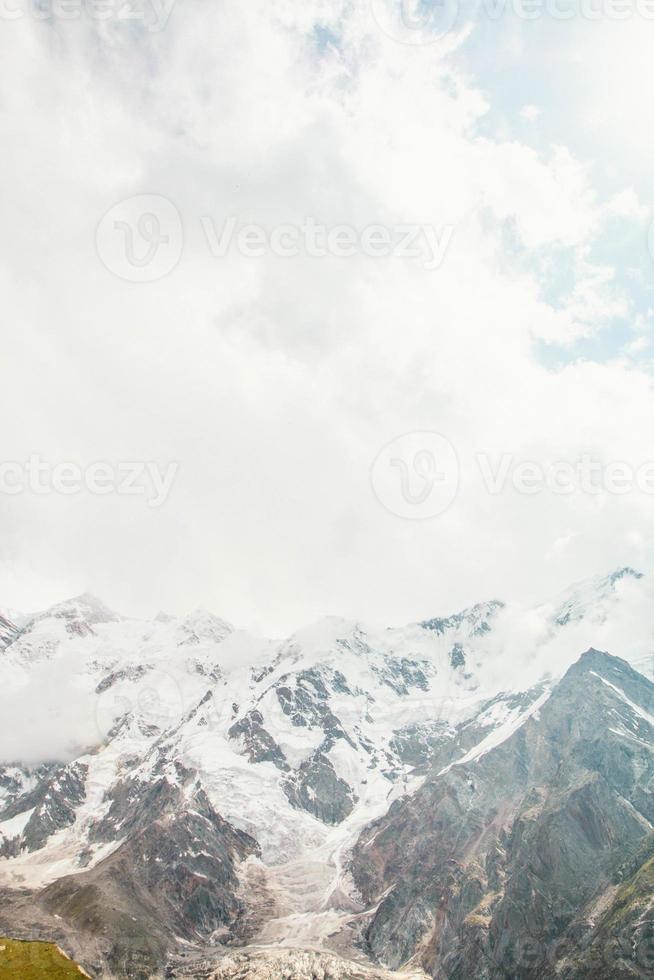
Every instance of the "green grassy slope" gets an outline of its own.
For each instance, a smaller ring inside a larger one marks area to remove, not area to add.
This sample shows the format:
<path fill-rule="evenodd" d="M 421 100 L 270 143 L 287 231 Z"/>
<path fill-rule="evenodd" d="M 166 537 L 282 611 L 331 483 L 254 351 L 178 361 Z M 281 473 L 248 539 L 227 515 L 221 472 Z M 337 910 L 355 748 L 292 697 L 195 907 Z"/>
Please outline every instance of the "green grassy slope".
<path fill-rule="evenodd" d="M 80 980 L 82 973 L 74 963 L 64 957 L 54 945 L 37 942 L 21 942 L 0 937 L 0 980 L 69 980 L 73 978 Z"/>

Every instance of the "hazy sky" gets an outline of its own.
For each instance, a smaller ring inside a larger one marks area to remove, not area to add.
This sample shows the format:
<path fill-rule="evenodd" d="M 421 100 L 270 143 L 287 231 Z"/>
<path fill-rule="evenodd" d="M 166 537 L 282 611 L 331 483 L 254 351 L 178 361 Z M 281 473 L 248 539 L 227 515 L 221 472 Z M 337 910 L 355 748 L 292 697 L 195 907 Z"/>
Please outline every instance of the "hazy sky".
<path fill-rule="evenodd" d="M 2 462 L 21 467 L 31 457 L 50 467 L 66 462 L 85 474 L 96 463 L 176 465 L 174 484 L 160 507 L 135 493 L 62 492 L 0 491 L 0 606 L 32 610 L 88 589 L 122 612 L 141 615 L 204 605 L 239 625 L 278 634 L 326 613 L 397 624 L 498 595 L 530 600 L 555 593 L 571 581 L 624 564 L 648 569 L 654 510 L 652 352 L 654 265 L 648 245 L 654 165 L 651 131 L 654 24 L 635 3 L 627 19 L 617 21 L 607 0 L 594 21 L 585 8 L 562 20 L 544 5 L 534 20 L 518 16 L 519 3 L 462 5 L 451 30 L 439 37 L 452 8 L 405 10 L 403 27 L 389 0 L 250 0 L 249 4 L 180 0 L 171 7 L 110 5 L 102 23 L 85 7 L 73 19 L 37 17 L 27 0 L 6 0 L 0 15 L 0 96 L 2 211 L 0 278 L 3 301 L 0 395 L 3 411 Z M 413 227 L 419 255 L 373 255 L 361 236 L 373 225 L 393 240 Z M 350 254 L 315 255 L 306 224 L 356 236 Z M 256 227 L 248 247 L 218 241 L 229 219 Z M 285 225 L 287 255 L 268 237 Z"/>

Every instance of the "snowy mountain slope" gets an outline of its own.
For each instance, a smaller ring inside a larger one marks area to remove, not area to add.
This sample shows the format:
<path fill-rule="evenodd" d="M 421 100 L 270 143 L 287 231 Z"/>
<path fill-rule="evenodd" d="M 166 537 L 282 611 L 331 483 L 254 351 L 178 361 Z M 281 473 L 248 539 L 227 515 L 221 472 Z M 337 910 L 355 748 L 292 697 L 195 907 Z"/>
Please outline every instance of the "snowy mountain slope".
<path fill-rule="evenodd" d="M 589 616 L 605 621 L 610 614 L 610 609 L 619 599 L 624 586 L 641 580 L 644 576 L 630 567 L 624 567 L 604 576 L 597 576 L 591 579 L 574 584 L 548 604 L 552 610 L 550 617 L 555 625 L 563 626 L 575 621 L 580 621 Z"/>
<path fill-rule="evenodd" d="M 482 698 L 475 680 L 460 664 L 452 665 L 451 651 L 477 627 L 463 619 L 439 634 L 419 626 L 367 633 L 357 624 L 331 619 L 302 630 L 278 646 L 233 632 L 219 619 L 203 613 L 177 620 L 144 624 L 118 618 L 86 596 L 36 618 L 7 651 L 6 668 L 13 673 L 18 692 L 30 682 L 42 661 L 52 662 L 73 676 L 82 703 L 93 703 L 93 717 L 83 733 L 92 752 L 79 752 L 77 762 L 88 769 L 87 794 L 93 798 L 116 779 L 124 758 L 140 758 L 145 768 L 176 758 L 201 771 L 226 811 L 250 831 L 258 830 L 271 850 L 289 848 L 300 828 L 309 841 L 324 838 L 324 824 L 339 823 L 359 801 L 378 794 L 375 781 L 382 780 L 384 800 L 395 784 L 407 778 L 412 766 L 402 760 L 396 742 L 416 717 L 437 729 L 471 713 Z M 262 786 L 273 812 L 286 812 L 286 821 L 272 820 L 270 830 L 259 828 Z M 76 825 L 71 847 L 78 847 L 86 832 Z M 245 794 L 235 789 L 235 783 L 250 784 Z"/>
<path fill-rule="evenodd" d="M 285 851 L 302 825 L 309 840 L 323 837 L 323 824 L 338 824 L 369 798 L 401 785 L 429 758 L 447 764 L 461 745 L 453 730 L 497 693 L 488 679 L 489 636 L 505 611 L 499 602 L 483 604 L 457 615 L 397 629 L 375 630 L 334 618 L 321 621 L 277 645 L 238 633 L 217 617 L 202 611 L 181 619 L 143 623 L 121 619 L 91 596 L 82 596 L 35 618 L 12 644 L 4 662 L 18 689 L 32 680 L 35 667 L 42 660 L 54 660 L 67 674 L 76 676 L 75 685 L 85 705 L 93 704 L 86 737 L 88 746 L 110 744 L 98 754 L 77 753 L 97 792 L 114 778 L 122 756 L 143 757 L 165 730 L 168 740 L 154 751 L 202 770 L 217 792 L 234 801 L 233 816 L 249 831 L 262 833 L 264 849 Z M 566 596 L 567 618 L 547 616 L 559 633 L 603 604 L 626 573 L 622 571 Z M 255 788 L 260 782 L 273 812 L 286 812 L 287 819 L 258 829 L 261 794 Z M 252 786 L 242 794 L 234 785 L 244 780 Z M 319 820 L 306 822 L 303 812 Z"/>
<path fill-rule="evenodd" d="M 258 848 L 235 862 L 226 904 L 249 909 L 247 929 L 235 924 L 235 939 L 269 947 L 340 948 L 350 957 L 368 912 L 351 876 L 350 860 L 364 829 L 418 794 L 427 779 L 461 770 L 492 755 L 542 711 L 557 680 L 578 656 L 580 640 L 612 639 L 619 653 L 649 673 L 654 624 L 647 580 L 627 569 L 599 578 L 531 611 L 498 602 L 482 603 L 460 613 L 386 630 L 332 617 L 302 629 L 280 643 L 238 631 L 213 614 L 200 610 L 181 618 L 161 616 L 150 622 L 121 618 L 91 596 L 84 595 L 31 618 L 3 652 L 2 667 L 8 695 L 0 717 L 0 855 L 0 887 L 41 892 L 64 878 L 105 882 L 103 867 L 113 868 L 147 824 L 153 787 L 168 786 L 191 811 L 188 794 L 201 793 L 231 834 L 245 834 Z M 25 746 L 10 736 L 20 730 Z"/>

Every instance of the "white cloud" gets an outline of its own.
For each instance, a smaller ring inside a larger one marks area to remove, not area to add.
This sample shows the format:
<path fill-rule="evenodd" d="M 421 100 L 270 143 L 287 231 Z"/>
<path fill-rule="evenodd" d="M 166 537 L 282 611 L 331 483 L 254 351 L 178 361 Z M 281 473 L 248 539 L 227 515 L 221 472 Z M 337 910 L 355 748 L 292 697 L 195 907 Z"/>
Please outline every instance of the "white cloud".
<path fill-rule="evenodd" d="M 641 204 L 636 193 L 633 188 L 627 188 L 614 195 L 608 202 L 605 210 L 609 214 L 632 219 L 638 221 L 644 221 L 648 216 L 648 208 Z"/>
<path fill-rule="evenodd" d="M 632 355 L 635 355 L 643 352 L 649 349 L 652 344 L 652 339 L 645 336 L 640 336 L 628 343 L 625 348 L 626 352 Z"/>
<path fill-rule="evenodd" d="M 585 451 L 638 463 L 649 457 L 650 377 L 623 364 L 573 364 L 556 373 L 539 364 L 533 338 L 565 341 L 591 331 L 629 306 L 609 267 L 592 262 L 588 254 L 604 223 L 590 169 L 563 146 L 540 152 L 516 140 L 475 135 L 489 103 L 457 61 L 456 45 L 398 45 L 376 28 L 366 5 L 254 2 L 237 8 L 185 0 L 159 35 L 110 25 L 8 23 L 0 40 L 0 78 L 12 151 L 0 160 L 0 179 L 11 191 L 3 218 L 13 235 L 0 248 L 0 279 L 11 320 L 4 326 L 2 384 L 5 459 L 22 459 L 30 452 L 73 461 L 149 459 L 180 463 L 180 474 L 166 506 L 149 513 L 138 497 L 0 497 L 0 598 L 9 605 L 34 607 L 89 588 L 133 613 L 206 604 L 239 624 L 280 632 L 325 612 L 402 622 L 488 594 L 545 593 L 560 583 L 622 562 L 642 563 L 651 533 L 650 498 L 488 497 L 474 466 L 476 452 L 512 452 L 538 458 L 574 457 Z M 232 214 L 268 227 L 313 217 L 329 226 L 412 223 L 455 226 L 443 267 L 430 273 L 410 259 L 210 256 L 199 219 L 208 214 L 219 224 Z M 463 486 L 454 507 L 431 523 L 407 522 L 384 512 L 369 489 L 369 466 L 383 445 L 412 429 L 441 431 L 457 446 Z M 94 250 L 95 225 L 114 203 L 138 193 L 166 195 L 183 216 L 185 249 L 171 275 L 152 284 L 125 283 L 104 269 Z M 566 305 L 548 305 L 538 275 L 516 264 L 518 255 L 558 256 L 566 248 L 575 256 L 577 277 Z M 327 24 L 341 42 L 321 50 L 313 35 L 316 23 Z M 555 546 L 573 527 L 576 535 L 565 550 Z"/>
<path fill-rule="evenodd" d="M 533 122 L 541 116 L 542 112 L 542 107 L 532 104 L 525 104 L 520 111 L 520 117 L 526 121 Z"/>

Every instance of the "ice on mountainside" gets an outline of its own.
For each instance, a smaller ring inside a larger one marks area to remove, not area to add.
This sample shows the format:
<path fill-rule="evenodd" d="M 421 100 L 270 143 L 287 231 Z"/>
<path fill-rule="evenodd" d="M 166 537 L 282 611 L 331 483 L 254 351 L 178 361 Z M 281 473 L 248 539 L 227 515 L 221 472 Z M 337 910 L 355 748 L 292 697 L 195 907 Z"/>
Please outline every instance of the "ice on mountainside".
<path fill-rule="evenodd" d="M 262 942 L 325 946 L 331 935 L 350 928 L 353 909 L 361 906 L 350 872 L 351 857 L 363 830 L 413 798 L 436 773 L 451 779 L 501 752 L 540 720 L 559 678 L 578 655 L 579 636 L 618 624 L 630 584 L 641 585 L 639 574 L 627 569 L 571 587 L 563 596 L 526 614 L 498 601 L 478 604 L 458 614 L 386 629 L 329 616 L 278 642 L 255 637 L 202 609 L 181 617 L 159 616 L 152 622 L 121 617 L 87 594 L 38 614 L 9 644 L 2 655 L 8 687 L 21 698 L 44 672 L 55 704 L 59 677 L 74 681 L 78 710 L 91 710 L 92 726 L 84 730 L 84 749 L 73 759 L 47 760 L 45 766 L 10 758 L 0 765 L 0 886 L 49 890 L 65 876 L 104 883 L 106 862 L 119 862 L 141 827 L 157 854 L 154 823 L 180 814 L 166 860 L 176 861 L 174 843 L 187 839 L 198 805 L 229 848 L 234 873 L 211 898 L 212 910 L 224 909 L 226 928 L 240 930 L 238 905 L 261 893 L 261 911 L 253 918 Z M 516 615 L 540 624 L 529 683 L 521 683 L 501 653 L 515 633 Z M 612 726 L 624 739 L 641 737 L 630 691 L 620 687 L 624 712 Z M 189 880 L 198 888 L 205 873 L 198 865 Z M 566 652 L 569 634 L 576 652 Z M 552 676 L 552 662 L 563 664 Z"/>

